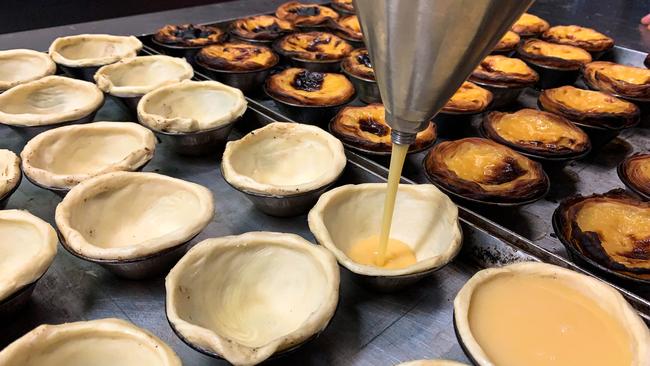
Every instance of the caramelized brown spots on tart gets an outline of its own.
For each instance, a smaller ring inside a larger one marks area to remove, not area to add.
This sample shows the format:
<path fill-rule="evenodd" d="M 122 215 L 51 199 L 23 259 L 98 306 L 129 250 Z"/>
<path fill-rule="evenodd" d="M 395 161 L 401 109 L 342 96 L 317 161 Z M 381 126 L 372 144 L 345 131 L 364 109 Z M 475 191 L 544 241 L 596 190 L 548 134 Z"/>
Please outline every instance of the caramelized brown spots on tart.
<path fill-rule="evenodd" d="M 355 76 L 366 79 L 371 80 L 375 80 L 374 72 L 370 58 L 367 49 L 363 48 L 364 49 L 357 49 L 351 52 L 350 55 L 343 59 L 341 66 L 345 71 Z"/>
<path fill-rule="evenodd" d="M 240 19 L 234 21 L 230 31 L 235 35 L 242 38 L 254 40 L 264 40 L 269 41 L 274 39 L 285 33 L 292 31 L 294 28 L 290 22 L 276 18 L 277 17 L 266 15 L 261 15 Z"/>
<path fill-rule="evenodd" d="M 564 67 L 563 66 L 576 68 L 587 63 L 591 62 L 592 58 L 588 52 L 580 48 L 568 45 L 557 44 L 534 39 L 529 39 L 521 47 L 521 53 L 523 57 L 534 62 L 547 61 L 541 63 L 550 66 Z M 546 59 L 558 59 L 555 64 Z M 566 61 L 564 64 L 560 61 Z"/>
<path fill-rule="evenodd" d="M 387 125 L 379 123 L 370 117 L 359 120 L 359 126 L 362 131 L 374 134 L 381 137 L 386 136 L 390 133 L 390 129 Z"/>
<path fill-rule="evenodd" d="M 294 103 L 309 106 L 330 106 L 339 105 L 348 101 L 354 96 L 355 91 L 351 82 L 344 75 L 333 73 L 324 73 L 310 72 L 304 69 L 298 68 L 289 68 L 267 78 L 266 83 L 266 89 L 267 93 L 276 99 L 289 103 Z"/>
<path fill-rule="evenodd" d="M 470 82 L 464 82 L 461 86 L 443 108 L 441 112 L 462 113 L 477 113 L 486 109 L 493 99 L 493 96 L 491 92 Z"/>
<path fill-rule="evenodd" d="M 277 55 L 271 51 L 271 49 L 265 46 L 249 44 L 249 43 L 238 42 L 236 43 L 227 43 L 220 45 L 213 45 L 205 47 L 199 51 L 196 57 L 197 62 L 205 66 L 218 70 L 251 71 L 263 69 L 271 67 L 277 63 L 279 59 Z"/>
<path fill-rule="evenodd" d="M 542 38 L 551 42 L 579 47 L 592 52 L 605 50 L 611 48 L 614 44 L 613 39 L 593 29 L 574 25 L 569 25 L 567 26 L 554 26 L 543 33 Z"/>
<path fill-rule="evenodd" d="M 650 70 L 645 68 L 617 64 L 610 62 L 597 61 L 587 64 L 583 70 L 583 75 L 586 81 L 593 87 L 604 92 L 616 94 L 626 97 L 633 98 L 650 99 Z"/>
<path fill-rule="evenodd" d="M 633 104 L 612 96 L 601 92 L 581 89 L 571 86 L 563 86 L 558 88 L 548 89 L 541 93 L 540 100 L 546 109 L 545 97 L 549 98 L 553 101 L 569 109 L 583 112 L 610 113 L 623 113 L 638 110 Z"/>
<path fill-rule="evenodd" d="M 629 186 L 634 190 L 650 198 L 650 153 L 637 153 L 623 160 L 620 169 L 621 177 L 625 184 Z"/>
<path fill-rule="evenodd" d="M 498 185 L 510 182 L 524 175 L 526 172 L 513 157 L 505 157 L 503 160 L 495 164 L 485 167 L 484 173 L 486 173 L 480 183 L 492 185 Z"/>
<path fill-rule="evenodd" d="M 320 12 L 320 7 L 316 6 L 309 6 L 302 5 L 294 7 L 288 9 L 289 14 L 290 12 L 299 16 L 313 16 L 320 15 L 321 11 Z"/>
<path fill-rule="evenodd" d="M 316 91 L 321 89 L 323 84 L 324 78 L 324 73 L 314 72 L 304 70 L 295 75 L 291 85 L 295 88 L 300 90 L 309 91 Z"/>
<path fill-rule="evenodd" d="M 310 26 L 321 25 L 330 19 L 337 20 L 339 17 L 338 13 L 332 9 L 327 7 L 315 4 L 303 4 L 297 1 L 290 1 L 279 6 L 276 11 L 275 15 L 280 19 L 292 22 L 295 26 Z"/>
<path fill-rule="evenodd" d="M 488 83 L 493 83 L 517 86 L 530 85 L 535 83 L 539 78 L 538 74 L 523 61 L 519 59 L 507 57 L 500 55 L 491 55 L 486 57 L 472 73 L 470 79 L 472 81 L 480 81 Z"/>
<path fill-rule="evenodd" d="M 212 26 L 208 26 L 189 24 L 184 24 L 182 25 L 167 25 L 157 31 L 153 37 L 157 42 L 170 45 L 187 46 L 200 46 L 220 43 L 225 39 L 225 34 L 219 28 Z"/>
<path fill-rule="evenodd" d="M 303 33 L 289 34 L 275 44 L 277 51 L 288 57 L 292 57 L 305 60 L 339 60 L 347 56 L 352 50 L 352 46 L 336 35 L 324 32 L 309 32 Z"/>
<path fill-rule="evenodd" d="M 550 26 L 548 22 L 541 18 L 534 15 L 527 13 L 523 13 L 520 17 L 511 28 L 514 32 L 520 34 L 518 35 L 527 36 L 536 35 L 548 30 Z"/>

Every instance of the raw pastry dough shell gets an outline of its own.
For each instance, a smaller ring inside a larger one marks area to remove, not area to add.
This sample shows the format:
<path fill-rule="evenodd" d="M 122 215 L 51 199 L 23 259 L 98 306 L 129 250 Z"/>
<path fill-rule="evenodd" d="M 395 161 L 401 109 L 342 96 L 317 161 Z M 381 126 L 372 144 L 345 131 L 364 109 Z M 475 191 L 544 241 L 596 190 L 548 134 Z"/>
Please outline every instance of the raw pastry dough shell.
<path fill-rule="evenodd" d="M 124 58 L 135 57 L 142 48 L 142 43 L 135 36 L 118 36 L 102 34 L 83 34 L 57 38 L 49 47 L 49 53 L 53 60 L 58 64 L 69 67 L 79 67 L 100 66 L 110 64 L 118 61 Z M 99 45 L 100 49 L 94 49 L 93 44 Z M 74 55 L 65 50 L 71 48 Z M 104 50 L 100 50 L 103 44 Z"/>
<path fill-rule="evenodd" d="M 615 289 L 595 278 L 553 265 L 537 262 L 522 262 L 498 268 L 490 268 L 479 271 L 462 287 L 454 301 L 454 317 L 458 335 L 465 347 L 475 360 L 479 366 L 492 366 L 493 364 L 473 336 L 470 328 L 468 316 L 474 291 L 482 284 L 491 279 L 504 274 L 522 274 L 540 276 L 550 276 L 564 282 L 579 291 L 584 295 L 594 299 L 603 309 L 611 314 L 623 324 L 624 328 L 628 329 L 637 343 L 635 349 L 636 358 L 632 365 L 637 366 L 650 366 L 650 332 L 636 312 Z"/>
<path fill-rule="evenodd" d="M 93 122 L 95 123 L 68 126 L 57 128 L 41 133 L 28 142 L 21 153 L 23 171 L 30 179 L 43 186 L 57 188 L 70 188 L 87 179 L 106 173 L 117 171 L 132 171 L 136 170 L 148 162 L 153 156 L 156 144 L 155 135 L 148 129 L 135 123 L 125 122 Z"/>
<path fill-rule="evenodd" d="M 101 175 L 84 181 L 72 188 L 56 209 L 55 219 L 60 233 L 67 247 L 79 255 L 95 259 L 126 260 L 143 258 L 184 243 L 192 238 L 205 228 L 214 216 L 213 194 L 206 188 L 197 184 L 154 173 L 124 172 L 114 172 Z"/>
<path fill-rule="evenodd" d="M 252 232 L 246 234 L 205 240 L 193 247 L 170 272 L 166 279 L 166 303 L 168 319 L 174 328 L 185 340 L 198 347 L 217 353 L 234 365 L 253 365 L 261 362 L 276 353 L 299 345 L 324 329 L 333 315 L 338 302 L 339 282 L 339 270 L 335 259 L 327 250 L 293 234 L 265 232 Z M 247 287 L 244 291 L 236 291 L 237 285 Z M 205 316 L 195 312 L 209 312 Z M 240 315 L 231 312 L 246 311 Z M 212 324 L 205 327 L 202 322 Z"/>
<path fill-rule="evenodd" d="M 56 65 L 49 56 L 48 54 L 28 49 L 14 49 L 12 50 L 0 51 L 0 92 L 7 90 L 17 85 L 36 80 L 46 76 L 56 73 Z"/>
<path fill-rule="evenodd" d="M 0 302 L 23 287 L 32 283 L 42 276 L 53 261 L 56 254 L 58 241 L 55 230 L 46 222 L 26 211 L 18 210 L 0 210 L 0 237 L 2 241 L 0 245 Z M 12 227 L 16 228 L 19 224 L 18 232 L 12 232 Z"/>
<path fill-rule="evenodd" d="M 386 269 L 356 263 L 348 257 L 347 252 L 351 245 L 358 241 L 379 233 L 385 194 L 387 185 L 383 183 L 368 183 L 356 185 L 345 185 L 323 194 L 308 216 L 309 227 L 318 242 L 333 253 L 341 265 L 355 273 L 368 276 L 395 276 L 419 273 L 441 267 L 451 261 L 461 249 L 462 235 L 458 219 L 458 208 L 450 199 L 434 186 L 429 184 L 415 185 L 400 185 L 397 196 L 391 233 L 391 237 L 410 245 L 416 255 L 417 262 L 409 267 L 398 269 Z"/>
<path fill-rule="evenodd" d="M 20 181 L 21 176 L 20 163 L 20 159 L 16 154 L 9 150 L 4 149 L 0 149 L 0 200 L 13 189 Z"/>

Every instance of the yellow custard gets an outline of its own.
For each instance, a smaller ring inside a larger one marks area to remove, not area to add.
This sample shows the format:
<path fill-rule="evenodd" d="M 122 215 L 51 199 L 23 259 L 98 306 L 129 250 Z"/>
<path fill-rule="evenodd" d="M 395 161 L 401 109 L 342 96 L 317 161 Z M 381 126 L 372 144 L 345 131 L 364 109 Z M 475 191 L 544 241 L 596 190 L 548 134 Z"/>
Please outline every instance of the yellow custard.
<path fill-rule="evenodd" d="M 348 257 L 359 264 L 368 265 L 389 269 L 399 269 L 409 267 L 417 262 L 415 254 L 411 248 L 406 244 L 396 239 L 390 238 L 387 244 L 383 265 L 379 264 L 378 252 L 380 239 L 378 235 L 374 235 L 368 238 L 360 240 L 352 245 L 347 253 Z"/>
<path fill-rule="evenodd" d="M 590 62 L 592 59 L 590 53 L 580 48 L 568 45 L 557 44 L 538 40 L 533 40 L 526 43 L 523 48 L 525 52 L 532 54 L 563 59 L 566 60 L 573 60 L 585 63 Z"/>
<path fill-rule="evenodd" d="M 603 113 L 615 113 L 628 111 L 631 103 L 619 99 L 601 92 L 580 89 L 570 86 L 562 86 L 564 87 L 557 88 L 552 97 L 557 101 L 571 108 L 579 110 L 588 110 Z"/>
<path fill-rule="evenodd" d="M 494 365 L 503 366 L 630 366 L 632 362 L 632 340 L 627 330 L 608 313 L 601 308 L 597 302 L 555 277 L 529 274 L 503 274 L 488 280 L 476 288 L 472 296 L 468 317 L 472 335 Z"/>
<path fill-rule="evenodd" d="M 572 129 L 559 122 L 545 114 L 536 110 L 524 109 L 513 113 L 504 115 L 493 123 L 493 127 L 502 138 L 508 141 L 514 142 L 527 141 L 525 142 L 536 141 L 547 143 L 553 143 L 561 146 L 572 147 L 576 141 L 580 141 L 584 140 L 584 136 L 581 131 Z"/>
<path fill-rule="evenodd" d="M 527 75 L 533 72 L 531 68 L 527 66 L 525 62 L 519 59 L 498 55 L 492 55 L 486 57 L 483 62 L 489 64 L 490 68 L 494 71 L 511 74 L 516 74 Z"/>
<path fill-rule="evenodd" d="M 612 79 L 624 81 L 631 84 L 642 85 L 650 83 L 650 69 L 635 67 L 631 66 L 614 64 L 608 67 L 602 67 L 596 71 Z"/>
<path fill-rule="evenodd" d="M 544 24 L 545 22 L 544 20 L 539 17 L 529 13 L 525 13 L 520 16 L 520 18 L 516 21 L 515 26 L 528 26 Z"/>
<path fill-rule="evenodd" d="M 584 41 L 588 41 L 605 40 L 609 38 L 603 34 L 592 29 L 573 25 L 568 25 L 566 26 L 555 26 L 549 29 L 547 33 L 556 37 L 566 39 Z"/>

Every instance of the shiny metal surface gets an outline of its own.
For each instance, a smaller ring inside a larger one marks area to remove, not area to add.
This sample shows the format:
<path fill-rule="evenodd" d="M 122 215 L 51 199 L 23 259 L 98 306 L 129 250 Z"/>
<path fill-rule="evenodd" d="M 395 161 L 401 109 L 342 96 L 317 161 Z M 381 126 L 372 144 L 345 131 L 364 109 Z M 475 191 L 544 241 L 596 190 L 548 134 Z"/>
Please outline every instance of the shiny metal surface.
<path fill-rule="evenodd" d="M 373 103 L 382 103 L 380 92 L 376 81 L 367 79 L 361 78 L 351 73 L 343 67 L 341 67 L 341 71 L 347 76 L 354 86 L 358 97 L 362 102 L 370 104 Z"/>
<path fill-rule="evenodd" d="M 197 58 L 196 64 L 204 73 L 213 79 L 228 85 L 239 89 L 246 94 L 253 92 L 261 86 L 259 85 L 263 85 L 264 81 L 269 74 L 271 70 L 276 64 L 262 70 L 250 71 L 236 71 L 216 70 L 202 63 Z"/>
<path fill-rule="evenodd" d="M 224 125 L 216 127 L 212 129 L 187 133 L 175 133 L 156 130 L 148 126 L 144 125 L 154 132 L 161 142 L 165 142 L 174 151 L 179 154 L 193 156 L 210 154 L 214 154 L 223 148 L 234 125 L 241 120 L 240 118 L 236 120 Z"/>
<path fill-rule="evenodd" d="M 75 120 L 55 124 L 39 126 L 5 126 L 11 129 L 26 142 L 41 133 L 55 128 L 67 126 L 77 124 L 84 124 L 93 121 L 96 115 L 97 109 L 88 115 Z"/>
<path fill-rule="evenodd" d="M 514 21 L 529 7 L 533 0 L 411 0 L 407 2 L 396 0 L 355 0 L 355 5 L 386 111 L 386 120 L 393 130 L 413 134 L 426 128 L 426 123 L 439 111 L 481 60 L 489 53 Z"/>
<path fill-rule="evenodd" d="M 97 71 L 101 66 L 76 67 L 71 67 L 57 64 L 58 69 L 59 69 L 68 76 L 78 79 L 94 83 L 94 76 Z"/>
<path fill-rule="evenodd" d="M 28 303 L 36 285 L 36 284 L 40 278 L 35 281 L 21 288 L 17 291 L 4 300 L 0 301 L 0 322 L 2 322 L 4 318 L 14 315 L 18 312 Z"/>

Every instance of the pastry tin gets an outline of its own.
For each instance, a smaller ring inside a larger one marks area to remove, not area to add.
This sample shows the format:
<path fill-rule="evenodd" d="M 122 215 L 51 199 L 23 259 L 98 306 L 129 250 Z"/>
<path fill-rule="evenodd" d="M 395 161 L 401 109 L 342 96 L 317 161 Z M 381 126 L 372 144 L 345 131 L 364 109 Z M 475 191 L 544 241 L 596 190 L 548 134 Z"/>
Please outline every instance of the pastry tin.
<path fill-rule="evenodd" d="M 30 140 L 32 138 L 41 133 L 55 128 L 78 124 L 83 124 L 92 122 L 98 110 L 101 109 L 101 105 L 98 109 L 85 116 L 75 120 L 60 123 L 38 126 L 15 126 L 13 125 L 8 127 L 13 130 L 26 141 Z"/>
<path fill-rule="evenodd" d="M 269 93 L 265 85 L 263 85 L 265 95 L 274 101 L 280 113 L 287 116 L 286 120 L 321 126 L 325 126 L 336 114 L 340 109 L 354 99 L 354 96 L 344 103 L 336 105 L 326 106 L 311 106 L 288 102 L 276 98 Z"/>
<path fill-rule="evenodd" d="M 200 67 L 202 71 L 212 79 L 241 90 L 243 93 L 253 93 L 259 91 L 259 86 L 263 84 L 265 79 L 269 74 L 272 68 L 276 66 L 277 62 L 269 66 L 259 70 L 249 71 L 240 71 L 220 70 L 212 68 L 202 63 L 197 59 L 195 61 L 196 65 Z"/>
<path fill-rule="evenodd" d="M 182 133 L 167 132 L 156 130 L 148 126 L 145 126 L 153 131 L 160 140 L 162 144 L 169 146 L 175 152 L 182 155 L 189 155 L 193 156 L 210 154 L 219 151 L 220 148 L 224 146 L 233 127 L 241 118 L 238 118 L 233 121 L 223 125 L 211 129 L 194 132 Z"/>
<path fill-rule="evenodd" d="M 380 92 L 376 81 L 374 80 L 363 78 L 352 74 L 347 70 L 343 67 L 341 67 L 342 72 L 347 76 L 354 86 L 357 93 L 359 99 L 363 102 L 367 104 L 376 103 L 382 103 Z"/>

